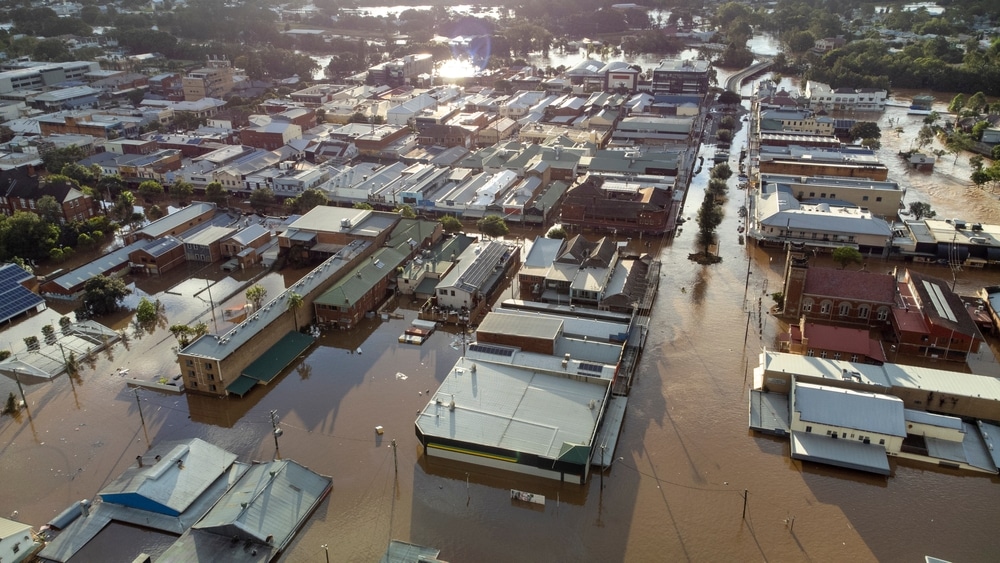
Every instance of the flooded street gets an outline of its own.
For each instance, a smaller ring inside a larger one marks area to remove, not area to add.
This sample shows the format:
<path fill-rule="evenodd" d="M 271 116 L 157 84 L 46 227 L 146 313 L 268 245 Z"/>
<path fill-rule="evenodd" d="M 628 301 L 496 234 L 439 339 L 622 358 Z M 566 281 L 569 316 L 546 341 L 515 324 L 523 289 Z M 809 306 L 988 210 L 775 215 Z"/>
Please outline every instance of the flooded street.
<path fill-rule="evenodd" d="M 396 339 L 417 313 L 404 308 L 403 319 L 366 319 L 356 330 L 327 332 L 293 368 L 238 400 L 129 390 L 115 371 L 120 366 L 146 377 L 175 374 L 174 341 L 166 326 L 133 335 L 127 317 L 119 323 L 132 337 L 101 354 L 74 379 L 65 377 L 26 386 L 31 415 L 0 419 L 0 470 L 4 475 L 2 509 L 37 527 L 77 500 L 89 498 L 132 463 L 153 442 L 199 437 L 237 453 L 242 461 L 270 459 L 276 454 L 269 412 L 274 409 L 280 417 L 279 453 L 333 478 L 333 491 L 283 557 L 283 562 L 323 562 L 327 544 L 331 561 L 376 561 L 393 537 L 440 548 L 442 559 L 455 562 L 526 561 L 917 561 L 925 554 L 961 562 L 994 561 L 1000 549 L 996 523 L 1000 478 L 891 460 L 893 474 L 890 479 L 790 460 L 787 440 L 753 435 L 747 429 L 748 376 L 763 345 L 772 346 L 779 328 L 767 312 L 772 304 L 769 294 L 779 290 L 783 255 L 737 244 L 738 208 L 745 202 L 734 177 L 719 235 L 723 263 L 703 267 L 688 260 L 696 228 L 692 220 L 674 238 L 651 245 L 664 264 L 647 347 L 641 358 L 614 463 L 603 479 L 596 472 L 584 487 L 423 457 L 414 433 L 414 417 L 463 351 L 454 331 L 439 330 L 422 346 L 399 344 Z M 218 314 L 244 301 L 238 281 L 252 278 L 252 271 L 233 278 L 210 271 L 162 281 L 169 323 L 226 322 Z M 940 215 L 1000 223 L 995 201 L 962 198 L 958 187 L 941 186 L 936 177 L 913 178 L 908 198 L 929 198 Z M 153 554 L 165 548 L 164 538 L 125 527 L 116 532 L 131 552 L 137 541 Z M 693 181 L 684 216 L 693 218 L 708 182 L 708 166 Z M 960 272 L 958 291 L 965 294 L 996 278 L 996 272 Z M 511 487 L 546 495 L 545 507 L 511 502 Z M 273 295 L 296 279 L 296 272 L 281 272 L 260 279 Z M 108 542 L 89 547 L 92 558 L 116 548 Z M 924 271 L 944 277 L 948 269 L 929 267 Z M 895 162 L 885 148 L 881 158 L 891 168 Z M 0 390 L 17 389 L 5 378 Z M 887 269 L 902 263 L 878 262 Z M 700 149 L 710 159 L 712 146 Z M 630 241 L 638 249 L 647 241 Z"/>

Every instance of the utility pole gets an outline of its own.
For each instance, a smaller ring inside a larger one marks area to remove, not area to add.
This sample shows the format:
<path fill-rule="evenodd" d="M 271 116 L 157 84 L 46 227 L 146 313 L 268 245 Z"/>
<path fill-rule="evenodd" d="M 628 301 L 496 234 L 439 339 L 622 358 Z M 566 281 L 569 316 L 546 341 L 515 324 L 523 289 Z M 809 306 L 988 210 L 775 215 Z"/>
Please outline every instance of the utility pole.
<path fill-rule="evenodd" d="M 743 498 L 744 501 L 743 506 L 743 513 L 742 517 L 744 521 L 745 519 L 747 505 L 748 491 L 746 488 L 744 491 Z"/>
<path fill-rule="evenodd" d="M 212 315 L 213 322 L 216 334 L 219 332 L 216 315 L 215 313 L 214 304 L 211 292 L 211 282 L 206 279 L 207 289 L 210 302 L 210 308 Z"/>
<path fill-rule="evenodd" d="M 398 478 L 398 467 L 397 450 L 397 446 L 396 441 L 394 438 L 391 442 L 391 447 L 393 451 L 394 465 L 395 473 Z"/>
<path fill-rule="evenodd" d="M 133 390 L 137 403 L 140 419 L 146 440 L 147 444 L 147 449 L 152 446 L 149 439 L 147 428 L 145 424 L 144 417 L 142 411 L 141 405 L 141 401 L 138 394 L 138 388 L 133 386 Z"/>
<path fill-rule="evenodd" d="M 269 414 L 271 420 L 273 431 L 272 433 L 274 438 L 275 450 L 275 454 L 274 459 L 280 459 L 280 452 L 278 442 L 278 438 L 284 433 L 277 426 L 278 416 L 276 410 L 271 410 Z"/>
<path fill-rule="evenodd" d="M 326 563 L 330 563 L 328 544 L 324 544 L 320 547 L 324 549 L 326 559 Z"/>
<path fill-rule="evenodd" d="M 15 378 L 22 400 L 23 405 L 24 403 L 25 410 L 29 417 L 31 416 L 22 386 L 19 377 L 19 368 L 14 369 Z"/>

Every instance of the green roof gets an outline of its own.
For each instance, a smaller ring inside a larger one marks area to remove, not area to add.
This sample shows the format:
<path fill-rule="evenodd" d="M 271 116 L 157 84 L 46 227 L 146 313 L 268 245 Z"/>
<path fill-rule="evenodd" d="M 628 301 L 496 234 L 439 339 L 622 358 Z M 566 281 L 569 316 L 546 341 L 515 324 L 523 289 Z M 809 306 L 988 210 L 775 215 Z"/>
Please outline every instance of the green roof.
<path fill-rule="evenodd" d="M 241 397 L 247 393 L 250 389 L 258 383 L 258 380 L 244 375 L 241 375 L 227 387 L 227 392 Z"/>
<path fill-rule="evenodd" d="M 407 255 L 393 248 L 382 248 L 375 252 L 370 259 L 356 267 L 342 278 L 327 291 L 315 300 L 314 303 L 342 307 L 346 305 L 353 306 L 377 284 L 386 277 L 394 274 L 395 269 L 401 265 L 406 259 Z"/>
<path fill-rule="evenodd" d="M 311 336 L 294 331 L 290 331 L 256 360 L 243 370 L 242 376 L 232 383 L 231 386 L 236 385 L 242 377 L 248 377 L 265 384 L 271 381 L 286 367 L 290 364 L 316 340 Z"/>
<path fill-rule="evenodd" d="M 433 233 L 439 222 L 413 218 L 413 219 L 402 218 L 392 231 L 385 245 L 389 247 L 400 248 L 402 251 L 401 245 L 408 244 L 410 239 L 419 245 L 428 237 Z"/>

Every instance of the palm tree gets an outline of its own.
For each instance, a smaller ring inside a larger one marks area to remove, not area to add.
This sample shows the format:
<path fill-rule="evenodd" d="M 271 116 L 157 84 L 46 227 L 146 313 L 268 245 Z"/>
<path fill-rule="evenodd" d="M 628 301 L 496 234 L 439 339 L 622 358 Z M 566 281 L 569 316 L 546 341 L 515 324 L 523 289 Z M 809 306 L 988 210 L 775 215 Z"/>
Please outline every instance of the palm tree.
<path fill-rule="evenodd" d="M 295 325 L 295 330 L 298 331 L 299 329 L 297 321 L 297 310 L 303 306 L 304 302 L 303 297 L 295 292 L 290 292 L 288 296 L 287 305 L 288 309 L 292 311 Z"/>

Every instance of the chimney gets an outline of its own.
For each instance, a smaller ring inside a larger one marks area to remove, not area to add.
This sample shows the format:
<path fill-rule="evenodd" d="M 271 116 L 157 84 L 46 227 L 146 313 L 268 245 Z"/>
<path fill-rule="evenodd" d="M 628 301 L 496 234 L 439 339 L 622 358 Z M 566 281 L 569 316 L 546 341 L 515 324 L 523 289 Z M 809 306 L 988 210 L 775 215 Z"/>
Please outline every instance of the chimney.
<path fill-rule="evenodd" d="M 88 499 L 82 499 L 79 503 L 81 510 L 82 516 L 86 519 L 90 514 L 89 510 L 90 502 Z"/>
<path fill-rule="evenodd" d="M 136 458 L 137 463 L 139 468 L 143 467 L 143 460 L 141 455 L 137 455 Z"/>

